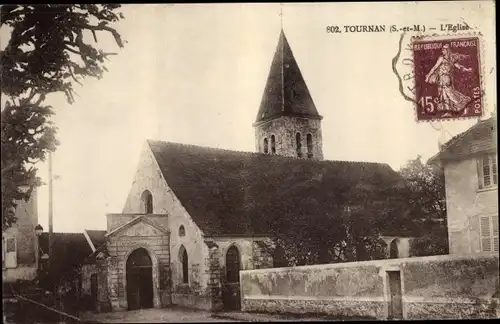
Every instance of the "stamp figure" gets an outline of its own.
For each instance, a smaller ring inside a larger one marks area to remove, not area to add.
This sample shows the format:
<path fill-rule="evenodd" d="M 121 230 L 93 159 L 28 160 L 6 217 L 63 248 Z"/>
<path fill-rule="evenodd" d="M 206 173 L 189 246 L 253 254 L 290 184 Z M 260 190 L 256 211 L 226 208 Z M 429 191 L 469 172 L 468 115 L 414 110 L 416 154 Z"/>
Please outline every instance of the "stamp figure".
<path fill-rule="evenodd" d="M 415 79 L 415 90 L 417 106 L 417 119 L 421 121 L 480 117 L 483 112 L 483 102 L 480 69 L 481 71 L 479 37 L 472 37 L 468 38 L 434 39 L 418 40 L 412 43 L 414 59 Z"/>

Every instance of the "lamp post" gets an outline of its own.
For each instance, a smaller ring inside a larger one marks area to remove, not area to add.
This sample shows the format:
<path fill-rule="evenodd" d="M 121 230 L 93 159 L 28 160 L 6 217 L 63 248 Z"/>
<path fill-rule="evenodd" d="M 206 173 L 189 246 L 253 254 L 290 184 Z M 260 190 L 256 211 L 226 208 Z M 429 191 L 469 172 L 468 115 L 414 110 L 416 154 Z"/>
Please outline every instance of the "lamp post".
<path fill-rule="evenodd" d="M 37 267 L 37 274 L 39 285 L 40 287 L 41 267 L 41 255 L 40 250 L 41 252 L 40 242 L 40 238 L 43 232 L 43 228 L 39 223 L 35 228 L 35 232 L 37 241 L 36 244 L 37 250 L 35 255 L 36 259 Z"/>
<path fill-rule="evenodd" d="M 43 228 L 39 223 L 35 228 L 35 232 L 37 239 L 37 252 L 36 256 L 38 264 L 38 268 L 40 268 L 40 264 L 39 266 L 40 260 L 40 237 L 43 232 Z"/>
<path fill-rule="evenodd" d="M 48 256 L 52 256 L 52 245 L 53 223 L 53 188 L 52 181 L 53 183 L 52 166 L 52 152 L 49 151 L 48 155 L 49 171 L 49 207 L 48 212 L 49 224 L 48 245 Z"/>

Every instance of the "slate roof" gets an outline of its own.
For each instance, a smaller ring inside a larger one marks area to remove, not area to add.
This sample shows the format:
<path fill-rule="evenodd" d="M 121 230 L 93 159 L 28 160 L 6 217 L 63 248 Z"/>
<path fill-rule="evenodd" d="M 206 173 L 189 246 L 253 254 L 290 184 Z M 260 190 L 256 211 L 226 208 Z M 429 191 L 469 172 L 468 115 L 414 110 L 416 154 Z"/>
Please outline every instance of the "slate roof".
<path fill-rule="evenodd" d="M 105 243 L 105 236 L 107 232 L 106 230 L 85 230 L 87 233 L 94 246 L 96 249 L 98 248 Z"/>
<path fill-rule="evenodd" d="M 460 160 L 486 153 L 496 153 L 497 149 L 497 142 L 496 138 L 497 122 L 496 117 L 492 117 L 488 119 L 479 121 L 469 129 L 455 136 L 450 140 L 444 144 L 439 153 L 431 158 L 428 163 L 436 163 L 440 161 L 444 162 L 452 160 Z"/>
<path fill-rule="evenodd" d="M 54 268 L 61 268 L 60 272 L 66 269 L 74 269 L 75 267 L 84 263 L 86 257 L 92 253 L 92 250 L 83 233 L 53 233 L 52 239 L 51 264 Z M 44 232 L 40 237 L 40 248 L 43 253 L 48 253 L 49 242 L 48 233 Z"/>
<path fill-rule="evenodd" d="M 260 122 L 283 116 L 294 116 L 314 118 L 322 118 L 318 113 L 307 86 L 283 30 L 281 31 L 278 43 L 270 69 L 267 81 L 264 90 L 259 110 L 257 115 L 256 122 Z"/>
<path fill-rule="evenodd" d="M 204 233 L 209 236 L 224 235 L 252 235 L 269 233 L 265 220 L 273 217 L 272 207 L 273 201 L 279 200 L 282 205 L 291 207 L 285 212 L 294 217 L 305 217 L 298 206 L 308 205 L 312 214 L 328 212 L 334 202 L 348 191 L 390 185 L 401 182 L 402 178 L 386 164 L 333 161 L 321 161 L 309 159 L 301 159 L 256 153 L 233 151 L 167 142 L 148 140 L 148 143 L 166 181 L 184 207 Z"/>

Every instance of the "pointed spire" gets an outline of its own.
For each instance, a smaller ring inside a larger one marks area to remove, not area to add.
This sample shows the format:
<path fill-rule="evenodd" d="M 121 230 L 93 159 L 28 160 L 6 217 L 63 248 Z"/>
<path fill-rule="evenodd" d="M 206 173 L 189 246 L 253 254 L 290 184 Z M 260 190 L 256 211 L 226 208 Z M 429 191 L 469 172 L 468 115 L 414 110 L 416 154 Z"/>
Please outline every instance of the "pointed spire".
<path fill-rule="evenodd" d="M 292 116 L 322 119 L 318 113 L 301 72 L 299 67 L 295 59 L 283 29 L 281 29 L 279 40 L 270 69 L 256 120 L 258 122 L 282 116 Z"/>

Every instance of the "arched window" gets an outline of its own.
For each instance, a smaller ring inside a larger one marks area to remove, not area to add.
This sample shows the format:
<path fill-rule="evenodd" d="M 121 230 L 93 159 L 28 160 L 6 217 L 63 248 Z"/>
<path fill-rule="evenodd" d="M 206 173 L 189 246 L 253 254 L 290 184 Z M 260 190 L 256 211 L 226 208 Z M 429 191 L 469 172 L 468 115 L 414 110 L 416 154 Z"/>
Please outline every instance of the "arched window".
<path fill-rule="evenodd" d="M 234 282 L 239 282 L 240 259 L 239 251 L 238 251 L 237 247 L 233 245 L 228 250 L 226 256 L 226 278 L 227 282 L 231 283 Z"/>
<path fill-rule="evenodd" d="M 308 158 L 312 158 L 313 156 L 313 145 L 312 134 L 307 134 L 307 144 Z"/>
<path fill-rule="evenodd" d="M 153 212 L 153 199 L 152 195 L 149 190 L 145 190 L 142 194 L 141 196 L 141 200 L 143 208 L 144 213 L 148 214 L 152 214 Z"/>
<path fill-rule="evenodd" d="M 182 244 L 179 250 L 179 261 L 181 262 L 182 266 L 182 282 L 184 283 L 188 283 L 189 281 L 189 268 L 187 251 L 183 245 Z"/>
<path fill-rule="evenodd" d="M 275 135 L 272 135 L 271 138 L 271 153 L 274 154 L 276 153 L 276 146 L 275 139 Z"/>
<path fill-rule="evenodd" d="M 300 133 L 296 133 L 296 145 L 297 155 L 299 158 L 302 157 L 302 150 L 301 135 Z"/>
<path fill-rule="evenodd" d="M 264 153 L 267 154 L 268 154 L 268 139 L 266 138 L 264 138 Z"/>
<path fill-rule="evenodd" d="M 392 240 L 390 244 L 390 258 L 398 258 L 399 256 L 399 246 L 398 248 L 399 239 L 395 238 L 397 239 Z"/>
<path fill-rule="evenodd" d="M 179 237 L 181 237 L 185 236 L 185 229 L 183 225 L 182 224 L 179 228 Z"/>

